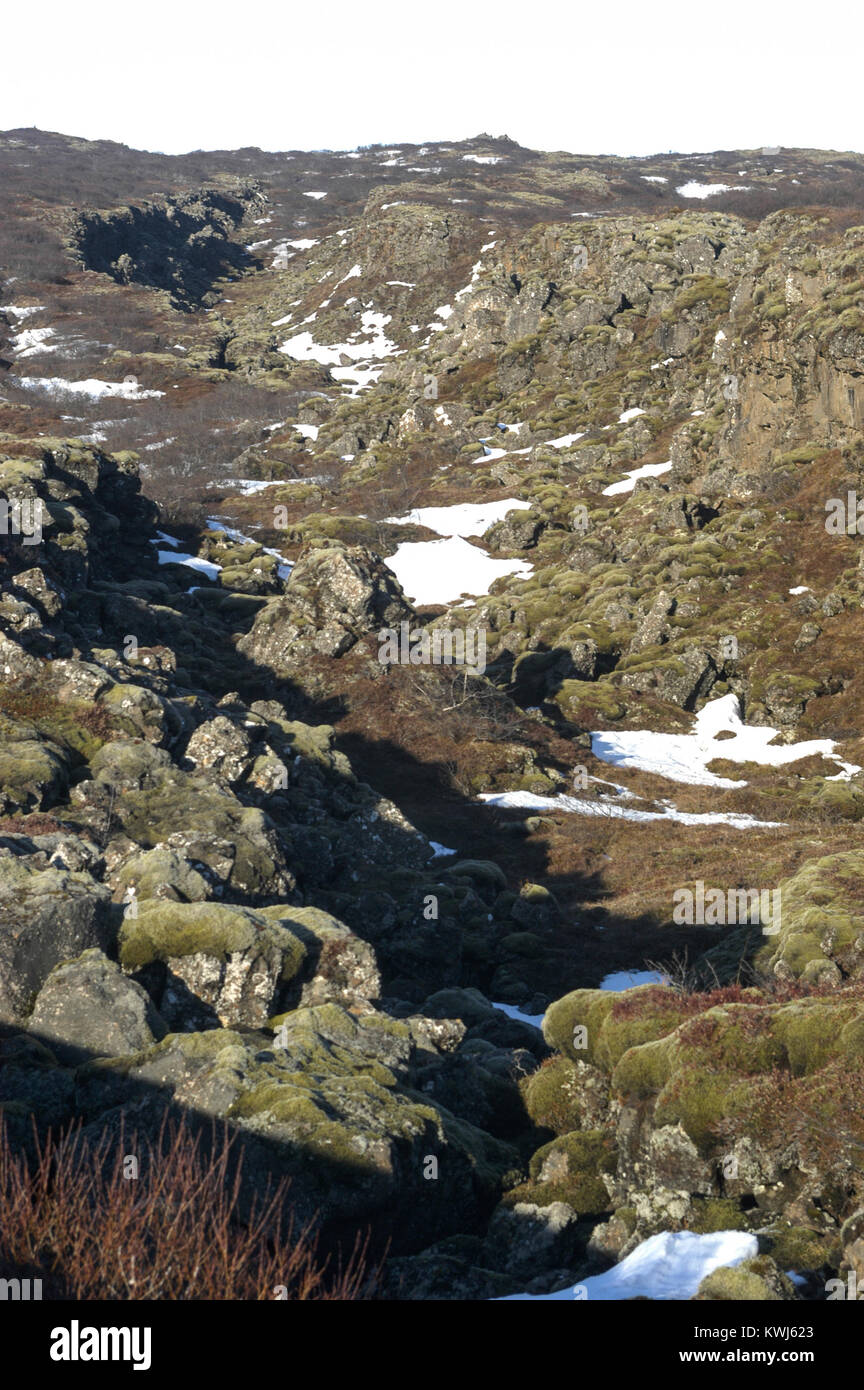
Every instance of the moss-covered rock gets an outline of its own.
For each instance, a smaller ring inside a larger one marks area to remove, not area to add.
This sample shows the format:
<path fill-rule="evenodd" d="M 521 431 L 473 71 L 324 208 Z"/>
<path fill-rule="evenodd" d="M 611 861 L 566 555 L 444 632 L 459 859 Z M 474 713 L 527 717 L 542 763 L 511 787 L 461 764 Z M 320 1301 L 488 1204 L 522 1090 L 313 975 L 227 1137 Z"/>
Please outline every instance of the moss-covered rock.
<path fill-rule="evenodd" d="M 70 872 L 54 866 L 35 865 L 6 852 L 0 855 L 0 1020 L 17 1021 L 29 1014 L 36 997 L 54 967 L 92 947 L 110 951 L 115 943 L 117 911 L 111 904 L 109 890 L 85 872 Z"/>
<path fill-rule="evenodd" d="M 608 1078 L 598 1069 L 582 1061 L 575 1064 L 565 1057 L 557 1056 L 548 1059 L 530 1076 L 522 1082 L 521 1087 L 525 1108 L 533 1123 L 538 1127 L 560 1135 L 597 1123 L 605 1114 L 608 1104 L 609 1089 Z"/>
<path fill-rule="evenodd" d="M 693 1301 L 791 1301 L 797 1297 L 791 1282 L 777 1267 L 772 1259 L 762 1256 L 757 1256 L 736 1266 L 725 1266 L 713 1271 L 701 1282 Z"/>
<path fill-rule="evenodd" d="M 89 1064 L 81 1075 L 82 1104 L 101 1108 L 141 1085 L 179 1096 L 188 1107 L 229 1120 L 244 1153 L 244 1193 L 263 1193 L 268 1177 L 277 1174 L 291 1178 L 290 1205 L 295 1219 L 321 1226 L 333 1237 L 373 1220 L 377 1241 L 391 1237 L 394 1251 L 410 1251 L 452 1232 L 481 1228 L 496 1202 L 508 1174 L 518 1166 L 515 1151 L 411 1089 L 409 1071 L 413 1042 L 408 1024 L 379 1014 L 356 1018 L 334 1004 L 296 1011 L 285 1020 L 285 1032 L 268 1048 L 226 1028 L 190 1035 L 172 1035 L 135 1057 Z"/>
<path fill-rule="evenodd" d="M 786 979 L 799 978 L 812 962 L 833 961 L 844 974 L 856 977 L 864 972 L 864 853 L 852 851 L 807 861 L 793 876 L 780 883 L 782 917 L 780 933 L 765 940 L 756 957 L 756 965 Z"/>
<path fill-rule="evenodd" d="M 296 988 L 286 992 L 285 999 L 308 1007 L 335 1001 L 345 1005 L 366 1005 L 381 994 L 381 978 L 373 947 L 330 913 L 314 907 L 288 907 L 274 906 L 261 909 L 259 914 L 263 920 L 277 925 L 293 935 L 302 945 L 304 956 L 303 965 L 293 975 Z"/>
<path fill-rule="evenodd" d="M 244 806 L 204 778 L 171 768 L 150 787 L 128 793 L 114 803 L 114 811 L 128 837 L 146 850 L 165 843 L 188 860 L 205 864 L 217 881 L 239 893 L 272 898 L 288 898 L 295 885 L 274 827 L 262 809 Z"/>
<path fill-rule="evenodd" d="M 842 1242 L 837 1232 L 820 1231 L 801 1226 L 776 1226 L 763 1233 L 760 1240 L 780 1270 L 802 1274 L 821 1270 L 825 1267 L 838 1268 Z"/>
<path fill-rule="evenodd" d="M 0 750 L 0 807 L 3 813 L 46 809 L 59 800 L 67 784 L 68 765 L 60 749 L 43 741 L 30 739 L 4 742 Z"/>
<path fill-rule="evenodd" d="M 159 1009 L 168 1022 L 176 1026 L 190 1002 L 189 994 L 225 1026 L 260 1027 L 276 1011 L 283 987 L 297 974 L 305 957 L 305 949 L 297 935 L 249 909 L 214 903 L 172 903 L 149 900 L 137 903 L 135 914 L 127 912 L 120 934 L 120 959 L 126 969 L 134 971 L 158 962 L 168 967 Z"/>
<path fill-rule="evenodd" d="M 564 1202 L 580 1215 L 599 1214 L 611 1209 L 609 1193 L 602 1174 L 614 1174 L 617 1159 L 613 1137 L 607 1132 L 596 1130 L 563 1134 L 533 1153 L 529 1167 L 529 1182 L 513 1189 L 506 1198 L 507 1204 L 528 1200 L 544 1206 L 557 1201 Z"/>

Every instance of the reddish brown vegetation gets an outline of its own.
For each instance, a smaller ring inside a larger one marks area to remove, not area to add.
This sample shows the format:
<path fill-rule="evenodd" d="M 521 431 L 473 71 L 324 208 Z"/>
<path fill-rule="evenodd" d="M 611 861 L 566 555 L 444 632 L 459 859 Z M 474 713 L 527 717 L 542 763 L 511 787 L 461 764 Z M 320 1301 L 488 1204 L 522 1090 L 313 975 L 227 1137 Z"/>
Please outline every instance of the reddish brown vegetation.
<path fill-rule="evenodd" d="M 322 1258 L 308 1230 L 295 1231 L 282 1221 L 287 1181 L 276 1184 L 241 1224 L 236 1216 L 243 1167 L 227 1131 L 216 1133 L 207 1147 L 183 1123 L 164 1122 L 154 1141 L 132 1134 L 104 1134 L 96 1143 L 83 1137 L 77 1127 L 58 1137 L 34 1138 L 30 1157 L 9 1137 L 6 1119 L 0 1114 L 0 1277 L 41 1278 L 44 1298 L 82 1300 L 266 1300 L 281 1296 L 291 1300 L 355 1300 L 367 1284 L 360 1244 L 345 1263 Z M 124 1177 L 124 1160 L 137 1156 L 140 1177 Z"/>

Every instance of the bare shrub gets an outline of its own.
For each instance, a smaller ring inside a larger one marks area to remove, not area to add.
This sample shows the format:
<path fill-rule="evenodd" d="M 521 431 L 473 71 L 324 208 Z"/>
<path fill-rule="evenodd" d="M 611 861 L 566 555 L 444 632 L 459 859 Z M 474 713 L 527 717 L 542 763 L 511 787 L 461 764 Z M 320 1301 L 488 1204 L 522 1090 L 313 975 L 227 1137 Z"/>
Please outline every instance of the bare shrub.
<path fill-rule="evenodd" d="M 44 1298 L 56 1300 L 269 1300 L 284 1286 L 288 1300 L 355 1300 L 365 1287 L 364 1250 L 359 1243 L 345 1263 L 321 1258 L 308 1229 L 297 1231 L 281 1220 L 288 1183 L 283 1178 L 241 1222 L 237 1217 L 243 1161 L 234 1148 L 236 1137 L 215 1128 L 208 1145 L 183 1122 L 165 1119 L 154 1139 L 106 1132 L 96 1141 L 85 1138 L 77 1125 L 59 1136 L 34 1137 L 29 1156 L 11 1144 L 6 1116 L 0 1114 L 0 1277 L 42 1278 Z M 124 1156 L 137 1155 L 140 1177 L 124 1176 Z"/>

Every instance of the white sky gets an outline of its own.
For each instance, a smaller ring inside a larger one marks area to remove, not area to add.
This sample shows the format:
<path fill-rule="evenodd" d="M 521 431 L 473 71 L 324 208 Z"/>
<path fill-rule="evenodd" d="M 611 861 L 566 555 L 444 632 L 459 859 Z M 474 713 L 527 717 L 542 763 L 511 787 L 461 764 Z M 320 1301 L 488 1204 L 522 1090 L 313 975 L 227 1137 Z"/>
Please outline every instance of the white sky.
<path fill-rule="evenodd" d="M 707 6 L 691 0 L 585 5 L 576 0 L 515 5 L 509 0 L 473 5 L 470 0 L 337 0 L 298 7 L 290 0 L 242 5 L 163 0 L 123 5 L 114 0 L 45 0 L 45 4 L 6 5 L 3 23 L 0 129 L 31 126 L 173 153 L 199 148 L 350 149 L 364 143 L 462 139 L 479 133 L 506 134 L 528 147 L 589 153 L 641 154 L 779 145 L 864 150 L 864 104 L 860 97 L 861 7 L 833 0 L 814 5 L 747 0 Z"/>

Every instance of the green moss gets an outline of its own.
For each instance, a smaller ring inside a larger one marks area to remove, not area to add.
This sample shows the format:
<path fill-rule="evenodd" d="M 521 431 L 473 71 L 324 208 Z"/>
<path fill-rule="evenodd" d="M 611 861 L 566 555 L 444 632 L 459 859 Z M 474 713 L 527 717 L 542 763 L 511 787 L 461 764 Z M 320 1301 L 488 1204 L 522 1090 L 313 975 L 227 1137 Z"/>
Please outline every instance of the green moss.
<path fill-rule="evenodd" d="M 703 1279 L 696 1296 L 700 1301 L 783 1301 L 782 1295 L 771 1288 L 752 1261 L 745 1261 L 742 1265 L 717 1269 Z"/>
<path fill-rule="evenodd" d="M 664 1085 L 673 1072 L 676 1058 L 676 1041 L 665 1038 L 661 1038 L 629 1048 L 622 1056 L 612 1074 L 612 1086 L 615 1093 L 624 1097 L 642 1098 L 656 1094 Z"/>
<path fill-rule="evenodd" d="M 604 1131 L 586 1131 L 566 1134 L 541 1147 L 530 1159 L 529 1180 L 513 1189 L 506 1198 L 509 1204 L 528 1201 L 541 1205 L 548 1205 L 555 1201 L 565 1202 L 581 1215 L 599 1215 L 610 1210 L 610 1200 L 602 1175 L 614 1173 L 617 1161 L 614 1136 Z"/>
<path fill-rule="evenodd" d="M 802 807 L 808 804 L 815 806 L 830 820 L 858 822 L 864 815 L 864 789 L 850 782 L 829 780 L 824 780 L 814 792 L 811 784 L 808 795 L 802 791 Z"/>
<path fill-rule="evenodd" d="M 111 737 L 111 722 L 106 712 L 94 708 L 92 704 L 78 699 L 62 700 L 48 691 L 27 686 L 0 685 L 0 714 L 13 721 L 26 721 L 29 732 L 34 730 L 58 749 L 73 755 L 73 761 L 87 761 L 97 753 L 106 738 Z"/>
<path fill-rule="evenodd" d="M 614 1005 L 617 996 L 614 992 L 584 989 L 571 992 L 552 1004 L 546 1012 L 542 1027 L 543 1035 L 547 1043 L 572 1061 L 594 1061 L 596 1048 L 602 1025 Z"/>
<path fill-rule="evenodd" d="M 713 311 L 719 313 L 728 312 L 730 299 L 729 282 L 725 279 L 709 276 L 696 276 L 690 285 L 678 295 L 670 309 L 663 312 L 662 317 L 671 321 L 684 312 L 704 302 Z"/>
<path fill-rule="evenodd" d="M 626 1206 L 618 1207 L 614 1212 L 614 1217 L 623 1225 L 630 1235 L 634 1233 L 638 1224 L 638 1213 L 634 1207 Z"/>
<path fill-rule="evenodd" d="M 136 970 L 153 961 L 202 953 L 224 959 L 231 954 L 247 950 L 254 946 L 276 948 L 282 953 L 282 980 L 291 980 L 305 958 L 305 949 L 300 941 L 288 931 L 273 926 L 262 916 L 246 908 L 212 903 L 180 903 L 149 900 L 139 902 L 137 916 L 124 918 L 120 933 L 120 960 L 126 969 Z"/>
<path fill-rule="evenodd" d="M 749 1082 L 735 1073 L 708 1072 L 701 1066 L 693 1066 L 677 1072 L 665 1085 L 658 1096 L 654 1114 L 654 1125 L 681 1124 L 702 1154 L 712 1153 L 720 1123 L 745 1113 L 750 1097 Z"/>
<path fill-rule="evenodd" d="M 566 716 L 578 720 L 581 710 L 612 721 L 624 719 L 626 712 L 626 705 L 622 701 L 619 693 L 611 686 L 603 682 L 592 683 L 576 680 L 564 680 L 553 697 L 554 701 Z"/>
<path fill-rule="evenodd" d="M 7 805 L 24 810 L 41 809 L 56 800 L 65 783 L 66 767 L 58 749 L 35 740 L 19 741 L 6 742 L 0 749 L 0 786 L 3 798 Z"/>
<path fill-rule="evenodd" d="M 738 1203 L 730 1198 L 693 1196 L 691 1204 L 691 1216 L 688 1222 L 689 1229 L 702 1234 L 746 1228 L 747 1222 Z"/>
<path fill-rule="evenodd" d="M 687 1003 L 673 991 L 649 985 L 627 992 L 626 1014 L 613 1009 L 603 1023 L 596 1048 L 596 1062 L 606 1071 L 613 1072 L 618 1063 L 629 1050 L 644 1043 L 662 1039 L 675 1030 L 687 1014 Z"/>
<path fill-rule="evenodd" d="M 602 1172 L 613 1173 L 617 1165 L 614 1137 L 604 1131 L 593 1130 L 572 1132 L 558 1137 L 544 1145 L 533 1154 L 529 1166 L 530 1177 L 540 1181 L 544 1170 L 554 1173 L 558 1170 L 567 1172 L 571 1175 L 580 1174 L 596 1175 Z"/>
<path fill-rule="evenodd" d="M 809 463 L 829 452 L 824 447 L 817 444 L 809 443 L 779 455 L 778 460 L 779 465 L 788 466 L 803 463 Z"/>
<path fill-rule="evenodd" d="M 126 794 L 116 802 L 116 813 L 121 819 L 125 833 L 143 847 L 150 848 L 164 842 L 181 827 L 185 833 L 198 832 L 208 839 L 221 838 L 235 845 L 235 858 L 231 876 L 232 883 L 246 892 L 267 892 L 276 868 L 267 837 L 269 823 L 264 813 L 256 808 L 239 808 L 233 799 L 224 795 L 204 778 L 182 775 L 169 770 L 154 787 Z"/>
<path fill-rule="evenodd" d="M 178 1051 L 190 1062 L 225 1064 L 229 1068 L 243 1056 L 244 1050 L 243 1040 L 239 1034 L 226 1028 L 220 1028 L 197 1033 L 168 1034 L 158 1043 L 142 1052 L 119 1058 L 97 1058 L 83 1065 L 80 1073 L 85 1080 L 88 1074 L 109 1071 L 125 1074 L 144 1065 L 155 1067 L 170 1054 Z"/>
<path fill-rule="evenodd" d="M 830 941 L 829 956 L 841 966 L 854 955 L 855 942 L 864 932 L 864 853 L 856 850 L 808 861 L 792 877 L 779 884 L 782 908 L 780 933 L 765 940 L 755 959 L 756 967 L 772 973 L 780 962 L 795 977 L 799 977 L 810 963 L 826 957 L 825 941 Z"/>
<path fill-rule="evenodd" d="M 523 1082 L 521 1088 L 524 1105 L 529 1117 L 536 1126 L 551 1130 L 557 1134 L 564 1134 L 581 1127 L 583 1109 L 580 1100 L 580 1087 L 579 1074 L 567 1058 L 558 1056 L 543 1063 L 541 1067 Z"/>
<path fill-rule="evenodd" d="M 785 1005 L 774 1013 L 771 1020 L 772 1031 L 783 1045 L 789 1070 L 796 1076 L 811 1075 L 820 1070 L 840 1052 L 847 1052 L 853 1037 L 857 1037 L 864 1022 L 864 1010 L 857 1003 L 811 999 Z"/>
<path fill-rule="evenodd" d="M 838 1266 L 841 1254 L 840 1243 L 837 1233 L 827 1233 L 800 1226 L 781 1226 L 768 1231 L 764 1236 L 769 1246 L 769 1253 L 779 1268 L 800 1273 L 819 1270 L 826 1266 L 833 1268 Z"/>

